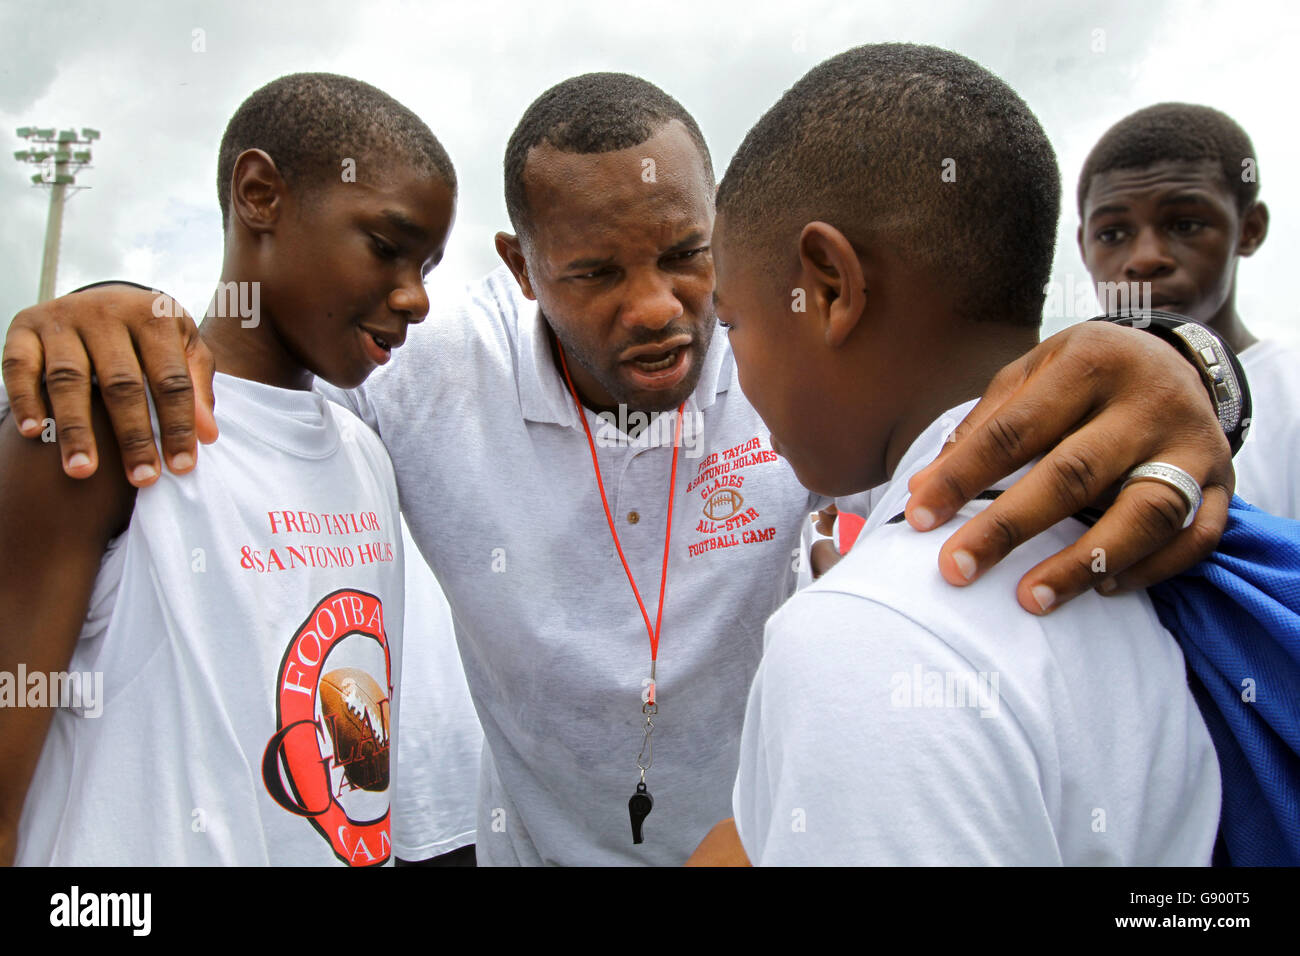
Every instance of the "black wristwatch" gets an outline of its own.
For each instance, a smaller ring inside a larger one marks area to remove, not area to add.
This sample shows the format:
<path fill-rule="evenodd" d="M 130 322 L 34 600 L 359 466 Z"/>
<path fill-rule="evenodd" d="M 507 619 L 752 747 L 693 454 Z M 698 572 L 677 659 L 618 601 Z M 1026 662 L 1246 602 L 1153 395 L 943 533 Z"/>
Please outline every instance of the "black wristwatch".
<path fill-rule="evenodd" d="M 1112 313 L 1098 316 L 1090 321 L 1106 321 L 1148 331 L 1174 346 L 1197 370 L 1208 391 L 1219 421 L 1235 455 L 1241 447 L 1252 417 L 1252 402 L 1246 375 L 1235 353 L 1215 331 L 1185 316 L 1163 311 L 1126 308 Z"/>

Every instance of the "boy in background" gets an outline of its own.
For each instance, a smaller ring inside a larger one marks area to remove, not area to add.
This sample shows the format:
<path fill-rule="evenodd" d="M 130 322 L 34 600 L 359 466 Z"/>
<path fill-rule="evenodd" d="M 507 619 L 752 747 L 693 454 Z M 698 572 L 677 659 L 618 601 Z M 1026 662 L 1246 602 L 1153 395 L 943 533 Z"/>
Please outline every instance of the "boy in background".
<path fill-rule="evenodd" d="M 1238 495 L 1261 509 L 1283 517 L 1300 518 L 1300 353 L 1276 341 L 1258 340 L 1245 325 L 1235 305 L 1239 259 L 1253 255 L 1266 238 L 1270 213 L 1259 197 L 1259 171 L 1254 147 L 1244 130 L 1228 116 L 1207 106 L 1164 102 L 1138 111 L 1114 124 L 1095 145 L 1084 163 L 1077 186 L 1079 252 L 1096 283 L 1150 283 L 1150 306 L 1182 314 L 1214 329 L 1237 353 L 1249 379 L 1255 409 L 1246 442 L 1235 458 Z"/>
<path fill-rule="evenodd" d="M 226 238 L 221 284 L 200 333 L 216 359 L 216 422 L 224 439 L 209 449 L 204 467 L 137 491 L 128 483 L 112 441 L 101 444 L 106 461 L 91 480 L 73 481 L 63 473 L 58 449 L 0 428 L 0 521 L 11 541 L 0 556 L 0 614 L 13 623 L 0 638 L 0 669 L 93 675 L 103 692 L 93 708 L 0 708 L 0 861 L 27 864 L 381 864 L 391 857 L 390 809 L 403 610 L 403 567 L 399 510 L 391 461 L 371 429 L 312 390 L 316 376 L 344 389 L 357 386 L 403 342 L 407 327 L 429 311 L 423 277 L 440 260 L 454 216 L 456 181 L 450 159 L 424 123 L 380 89 L 331 73 L 281 77 L 252 94 L 232 117 L 221 143 L 217 180 Z M 95 433 L 107 440 L 109 421 L 98 404 Z"/>

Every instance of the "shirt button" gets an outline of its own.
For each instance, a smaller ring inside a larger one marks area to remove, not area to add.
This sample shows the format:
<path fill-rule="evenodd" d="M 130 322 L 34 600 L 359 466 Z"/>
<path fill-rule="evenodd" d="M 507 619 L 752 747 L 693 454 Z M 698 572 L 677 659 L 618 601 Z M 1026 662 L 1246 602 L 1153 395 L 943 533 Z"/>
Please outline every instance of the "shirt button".
<path fill-rule="evenodd" d="M 634 510 L 628 513 L 627 518 L 628 523 L 634 525 L 638 523 L 640 519 L 639 513 Z"/>

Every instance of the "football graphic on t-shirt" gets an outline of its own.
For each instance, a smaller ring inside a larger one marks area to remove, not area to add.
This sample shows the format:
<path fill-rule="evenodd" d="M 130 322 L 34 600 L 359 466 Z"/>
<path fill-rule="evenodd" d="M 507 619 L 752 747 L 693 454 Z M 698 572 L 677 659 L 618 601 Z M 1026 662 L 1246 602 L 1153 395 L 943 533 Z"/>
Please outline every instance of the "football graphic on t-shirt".
<path fill-rule="evenodd" d="M 320 698 L 322 712 L 333 739 L 336 761 L 343 769 L 348 782 L 354 787 L 369 791 L 385 791 L 389 782 L 389 701 L 377 682 L 365 671 L 350 666 L 327 672 L 320 680 Z"/>

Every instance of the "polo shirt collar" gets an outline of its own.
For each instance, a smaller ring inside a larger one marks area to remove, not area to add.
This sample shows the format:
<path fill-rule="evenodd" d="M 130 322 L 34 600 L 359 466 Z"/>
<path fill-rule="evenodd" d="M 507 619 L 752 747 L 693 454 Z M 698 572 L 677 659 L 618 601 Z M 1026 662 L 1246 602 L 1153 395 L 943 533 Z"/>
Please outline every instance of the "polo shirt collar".
<path fill-rule="evenodd" d="M 581 429 L 574 404 L 561 370 L 553 360 L 545 321 L 537 304 L 520 295 L 516 298 L 520 304 L 515 312 L 516 340 L 519 344 L 516 365 L 517 386 L 521 410 L 525 420 Z M 735 377 L 734 361 L 724 331 L 716 329 L 704 361 L 697 387 L 686 402 L 685 416 L 688 422 L 698 420 L 698 413 L 713 405 L 718 394 L 727 391 Z"/>

